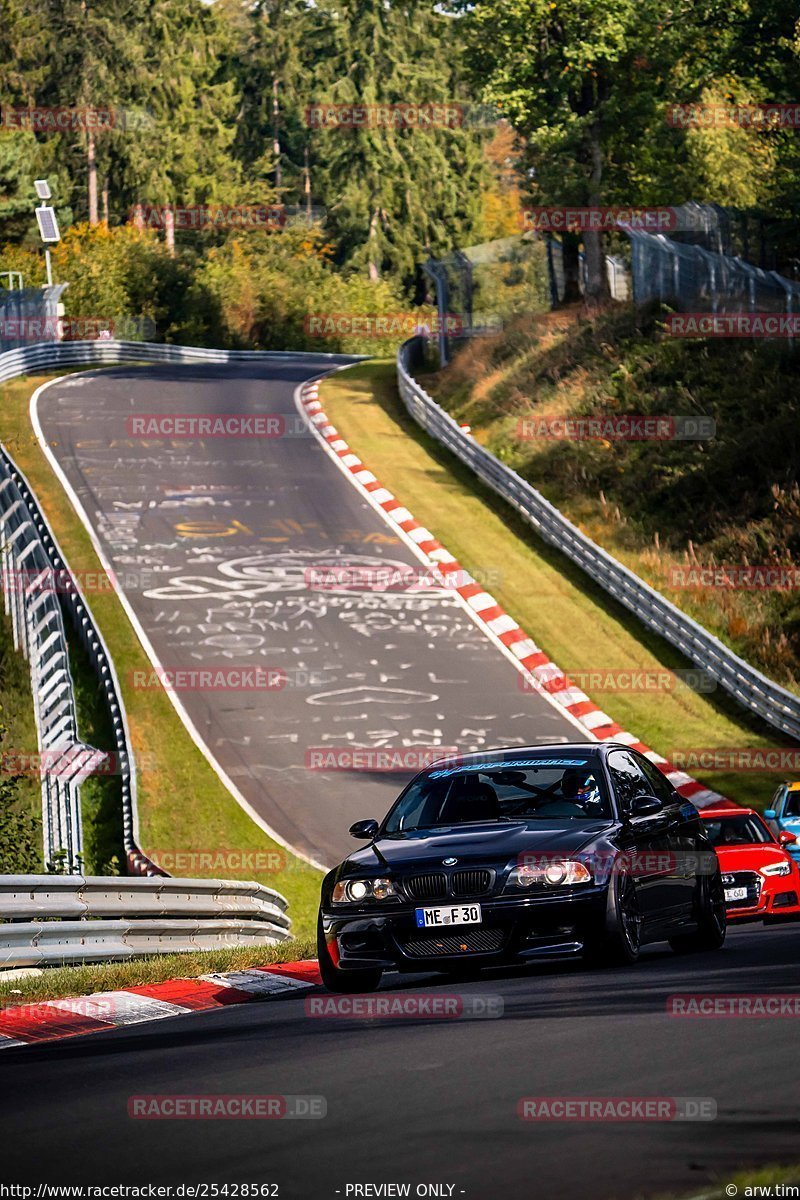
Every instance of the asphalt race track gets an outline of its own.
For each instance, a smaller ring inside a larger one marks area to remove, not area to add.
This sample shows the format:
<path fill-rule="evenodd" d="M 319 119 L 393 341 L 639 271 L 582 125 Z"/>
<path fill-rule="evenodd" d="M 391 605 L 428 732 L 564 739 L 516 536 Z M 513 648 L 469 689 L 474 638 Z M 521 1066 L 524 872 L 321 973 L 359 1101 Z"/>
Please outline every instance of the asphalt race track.
<path fill-rule="evenodd" d="M 731 932 L 723 952 L 687 958 L 653 946 L 635 968 L 597 973 L 562 964 L 499 973 L 454 986 L 438 975 L 411 982 L 390 976 L 385 987 L 503 998 L 506 1015 L 493 1020 L 374 1020 L 306 1017 L 302 995 L 218 1010 L 45 1046 L 6 1049 L 0 1060 L 0 1093 L 4 1100 L 1 1180 L 6 1183 L 277 1183 L 283 1200 L 335 1200 L 351 1183 L 453 1184 L 453 1197 L 579 1200 L 677 1192 L 696 1196 L 740 1165 L 792 1162 L 798 1159 L 798 1057 L 791 1019 L 683 1019 L 666 1015 L 667 997 L 678 992 L 786 992 L 796 989 L 800 928 Z M 690 1123 L 531 1123 L 518 1120 L 515 1107 L 522 1096 L 629 1096 L 712 1097 L 719 1108 L 716 1121 Z M 317 1120 L 132 1120 L 126 1115 L 129 1096 L 179 1093 L 305 1094 L 325 1097 L 328 1116 Z"/>
<path fill-rule="evenodd" d="M 179 690 L 178 697 L 217 763 L 272 830 L 311 859 L 330 866 L 353 846 L 345 831 L 355 819 L 382 816 L 409 774 L 309 770 L 306 757 L 316 749 L 454 747 L 464 751 L 549 741 L 587 740 L 585 732 L 542 696 L 521 690 L 522 676 L 477 627 L 459 597 L 419 582 L 384 591 L 326 591 L 314 585 L 328 566 L 422 568 L 412 552 L 348 481 L 299 419 L 292 396 L 297 385 L 332 365 L 320 357 L 300 355 L 265 366 L 129 367 L 63 378 L 43 390 L 37 406 L 42 427 L 164 669 L 260 668 L 282 685 L 267 689 Z M 129 417 L 151 414 L 281 414 L 285 437 L 154 438 L 130 437 Z M 503 569 L 488 549 L 484 561 L 492 579 Z"/>

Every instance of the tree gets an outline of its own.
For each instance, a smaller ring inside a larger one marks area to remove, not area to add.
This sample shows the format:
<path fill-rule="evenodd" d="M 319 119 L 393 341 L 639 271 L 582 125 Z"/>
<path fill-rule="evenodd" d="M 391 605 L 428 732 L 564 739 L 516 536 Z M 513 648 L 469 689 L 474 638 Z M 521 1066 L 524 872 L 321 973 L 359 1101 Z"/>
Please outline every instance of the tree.
<path fill-rule="evenodd" d="M 579 5 L 555 0 L 479 0 L 469 21 L 473 67 L 477 76 L 486 79 L 485 97 L 501 103 L 510 120 L 527 137 L 538 199 L 546 204 L 597 205 L 607 202 L 609 146 L 618 136 L 619 111 L 630 94 L 630 78 L 644 39 L 649 42 L 648 22 L 657 22 L 658 5 L 649 0 L 621 0 L 610 6 L 606 0 L 583 0 Z M 588 297 L 599 300 L 608 296 L 601 232 L 585 231 Z"/>
<path fill-rule="evenodd" d="M 480 210 L 480 190 L 486 178 L 478 134 L 466 127 L 447 128 L 445 123 L 424 129 L 367 123 L 359 127 L 324 126 L 314 130 L 312 140 L 316 169 L 332 229 L 339 244 L 339 259 L 365 271 L 373 282 L 389 272 L 412 287 L 420 259 L 469 242 Z M 331 0 L 325 11 L 330 27 L 331 47 L 314 75 L 316 88 L 309 102 L 314 106 L 356 104 L 382 108 L 384 114 L 392 113 L 391 105 L 453 104 L 460 82 L 453 64 L 458 55 L 458 31 L 452 20 L 417 0 L 386 3 L 382 0 Z"/>
<path fill-rule="evenodd" d="M 239 98 L 235 81 L 220 67 L 233 56 L 233 32 L 221 14 L 199 0 L 145 0 L 139 7 L 143 68 L 131 91 L 133 107 L 144 111 L 145 120 L 129 142 L 125 175 L 126 189 L 135 193 L 136 198 L 151 204 L 229 203 L 239 201 L 240 171 L 232 153 Z"/>
<path fill-rule="evenodd" d="M 757 135 L 671 128 L 666 119 L 668 104 L 743 98 L 793 97 L 798 85 L 796 12 L 786 0 L 691 0 L 679 0 L 668 8 L 651 0 L 621 0 L 611 7 L 603 0 L 481 0 L 465 13 L 473 76 L 526 137 L 537 203 L 579 205 L 679 204 L 693 198 L 718 201 L 763 200 L 770 194 L 771 178 L 782 176 L 777 159 L 794 154 L 794 135 Z M 584 233 L 590 298 L 602 299 L 607 294 L 601 233 Z"/>
<path fill-rule="evenodd" d="M 309 82 L 317 62 L 322 60 L 330 33 L 329 16 L 302 0 L 257 0 L 248 13 L 244 25 L 234 16 L 237 38 L 235 71 L 241 96 L 235 152 L 242 162 L 245 174 L 260 191 L 258 199 L 265 200 L 265 186 L 269 186 L 271 197 L 290 203 L 300 202 L 304 194 L 306 157 L 309 146 L 309 130 L 304 121 L 304 110 L 309 98 Z"/>
<path fill-rule="evenodd" d="M 57 158 L 65 163 L 73 183 L 72 196 L 61 198 L 71 203 L 80 217 L 86 214 L 93 225 L 99 221 L 99 179 L 106 180 L 114 144 L 128 133 L 120 116 L 126 109 L 127 92 L 140 64 L 140 43 L 133 30 L 133 0 L 48 0 L 37 5 L 36 0 L 22 0 L 29 14 L 40 10 L 46 34 L 45 71 L 35 91 L 35 104 L 41 108 L 62 108 L 76 112 L 75 128 L 45 134 Z"/>

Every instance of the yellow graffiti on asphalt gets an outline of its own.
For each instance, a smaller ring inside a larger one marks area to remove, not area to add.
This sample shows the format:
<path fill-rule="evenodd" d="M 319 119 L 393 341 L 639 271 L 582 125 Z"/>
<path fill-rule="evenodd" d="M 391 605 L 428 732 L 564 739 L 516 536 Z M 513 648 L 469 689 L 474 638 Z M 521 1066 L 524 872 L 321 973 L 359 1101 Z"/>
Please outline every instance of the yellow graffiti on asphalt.
<path fill-rule="evenodd" d="M 294 537 L 322 536 L 326 540 L 331 540 L 331 535 L 322 529 L 317 522 L 303 523 L 289 519 L 274 519 L 261 528 L 270 529 L 271 533 L 259 532 L 236 518 L 228 521 L 204 520 L 192 520 L 175 523 L 173 527 L 177 537 L 195 539 L 226 538 L 244 534 L 268 543 L 284 543 Z M 389 545 L 397 544 L 399 540 L 395 535 L 349 529 L 344 531 L 333 540 L 354 543 Z"/>

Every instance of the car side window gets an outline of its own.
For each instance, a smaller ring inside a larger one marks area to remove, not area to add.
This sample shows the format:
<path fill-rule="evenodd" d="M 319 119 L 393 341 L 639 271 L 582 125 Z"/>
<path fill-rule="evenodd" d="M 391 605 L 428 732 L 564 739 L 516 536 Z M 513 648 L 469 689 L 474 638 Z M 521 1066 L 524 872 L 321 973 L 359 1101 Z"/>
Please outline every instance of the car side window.
<path fill-rule="evenodd" d="M 652 786 L 630 753 L 619 751 L 612 751 L 608 756 L 607 763 L 616 794 L 622 811 L 626 814 L 630 814 L 633 801 L 639 797 L 648 797 L 653 795 Z"/>
<path fill-rule="evenodd" d="M 675 805 L 677 798 L 675 792 L 669 782 L 653 763 L 643 756 L 637 755 L 635 760 L 647 779 L 651 787 L 652 794 L 666 806 Z"/>
<path fill-rule="evenodd" d="M 785 785 L 780 785 L 773 796 L 770 806 L 781 817 L 781 804 L 785 797 L 787 790 Z"/>

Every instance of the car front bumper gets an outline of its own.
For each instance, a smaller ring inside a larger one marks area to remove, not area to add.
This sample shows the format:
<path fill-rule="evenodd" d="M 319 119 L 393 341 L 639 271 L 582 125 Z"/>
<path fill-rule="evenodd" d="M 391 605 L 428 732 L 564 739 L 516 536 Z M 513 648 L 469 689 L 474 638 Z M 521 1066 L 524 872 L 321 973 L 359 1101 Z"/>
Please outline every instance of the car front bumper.
<path fill-rule="evenodd" d="M 790 877 L 786 877 L 786 881 L 778 880 L 770 886 L 762 886 L 758 904 L 745 908 L 726 905 L 728 923 L 740 923 L 767 920 L 795 920 L 800 918 L 800 890 Z M 783 886 L 777 886 L 780 881 Z"/>
<path fill-rule="evenodd" d="M 418 929 L 414 912 L 422 903 L 397 905 L 390 910 L 339 911 L 331 906 L 322 910 L 323 933 L 332 958 L 342 970 L 374 967 L 420 972 L 466 960 L 485 964 L 580 953 L 586 938 L 603 930 L 607 904 L 607 888 L 591 886 L 584 889 L 568 889 L 562 894 L 551 893 L 533 896 L 500 896 L 460 902 L 481 904 L 482 922 L 478 924 L 446 926 L 435 929 Z"/>

